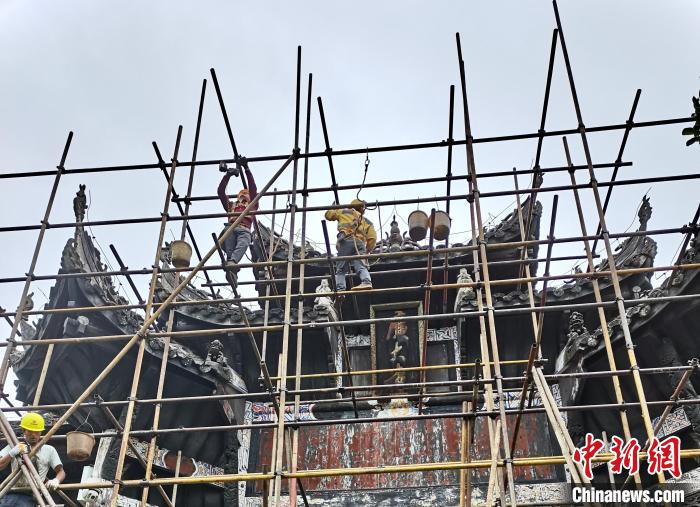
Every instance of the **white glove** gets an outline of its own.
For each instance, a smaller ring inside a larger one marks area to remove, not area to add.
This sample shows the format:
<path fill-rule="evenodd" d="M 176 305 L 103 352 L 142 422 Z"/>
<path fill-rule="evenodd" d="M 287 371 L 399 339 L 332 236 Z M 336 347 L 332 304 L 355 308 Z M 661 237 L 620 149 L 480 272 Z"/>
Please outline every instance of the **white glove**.
<path fill-rule="evenodd" d="M 9 451 L 9 455 L 14 458 L 21 454 L 25 454 L 28 452 L 28 448 L 27 444 L 20 442 L 14 447 Z"/>
<path fill-rule="evenodd" d="M 51 491 L 55 491 L 58 487 L 60 483 L 57 478 L 54 478 L 47 481 L 46 484 L 47 489 Z"/>

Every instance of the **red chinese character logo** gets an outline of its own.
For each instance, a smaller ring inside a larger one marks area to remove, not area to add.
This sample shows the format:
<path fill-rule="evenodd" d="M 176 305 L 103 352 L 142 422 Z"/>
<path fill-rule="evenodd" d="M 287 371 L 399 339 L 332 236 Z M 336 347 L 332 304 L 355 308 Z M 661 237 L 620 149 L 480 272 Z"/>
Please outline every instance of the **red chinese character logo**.
<path fill-rule="evenodd" d="M 593 480 L 593 476 L 591 464 L 591 460 L 604 448 L 604 441 L 595 438 L 591 433 L 587 433 L 585 445 L 579 449 L 575 449 L 573 456 L 573 460 L 577 463 L 582 464 L 584 469 L 584 474 L 589 480 Z"/>
<path fill-rule="evenodd" d="M 639 470 L 639 452 L 641 447 L 637 439 L 633 438 L 625 444 L 623 440 L 617 436 L 613 436 L 611 440 L 611 446 L 610 451 L 614 454 L 614 458 L 610 462 L 611 471 L 615 474 L 620 474 L 623 469 L 628 470 L 630 475 L 636 475 Z"/>
<path fill-rule="evenodd" d="M 660 442 L 655 436 L 652 440 L 648 453 L 648 473 L 653 475 L 664 471 L 669 472 L 675 478 L 681 477 L 680 458 L 680 438 L 676 436 L 671 436 Z"/>

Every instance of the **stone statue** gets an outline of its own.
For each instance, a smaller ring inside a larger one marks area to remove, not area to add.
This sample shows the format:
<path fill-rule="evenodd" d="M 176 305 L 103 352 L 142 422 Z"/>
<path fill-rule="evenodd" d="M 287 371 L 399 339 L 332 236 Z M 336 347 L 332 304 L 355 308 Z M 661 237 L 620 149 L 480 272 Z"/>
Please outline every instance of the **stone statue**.
<path fill-rule="evenodd" d="M 639 230 L 643 231 L 647 229 L 647 224 L 652 215 L 653 208 L 650 204 L 650 200 L 648 196 L 644 196 L 638 212 L 638 216 L 640 224 Z"/>
<path fill-rule="evenodd" d="M 73 206 L 76 222 L 83 222 L 87 208 L 88 208 L 86 195 L 85 194 L 86 184 L 79 184 L 79 190 L 73 200 Z"/>
<path fill-rule="evenodd" d="M 205 361 L 212 361 L 220 364 L 227 365 L 227 361 L 223 352 L 224 348 L 223 344 L 218 340 L 214 339 L 209 345 L 207 352 L 207 356 Z"/>
<path fill-rule="evenodd" d="M 390 233 L 387 234 L 387 242 L 389 246 L 389 251 L 400 251 L 404 240 L 402 236 L 396 220 L 395 214 L 390 225 Z"/>
<path fill-rule="evenodd" d="M 18 313 L 21 309 L 22 315 L 21 319 L 24 321 L 28 321 L 28 316 L 24 313 L 30 311 L 34 308 L 34 304 L 33 299 L 34 292 L 28 293 L 23 301 L 17 308 Z"/>
<path fill-rule="evenodd" d="M 469 300 L 475 299 L 475 295 L 473 287 L 460 287 L 458 291 L 457 296 L 455 301 L 454 312 L 456 313 L 460 311 L 463 304 L 464 304 Z M 473 280 L 469 274 L 466 268 L 461 268 L 457 279 L 457 283 L 462 284 L 469 283 L 473 283 Z"/>
<path fill-rule="evenodd" d="M 334 320 L 337 320 L 337 316 L 334 304 L 330 296 L 329 295 L 333 293 L 327 279 L 322 279 L 321 282 L 314 292 L 320 295 L 314 299 L 314 310 L 319 311 L 319 310 L 327 312 L 331 315 Z"/>
<path fill-rule="evenodd" d="M 207 355 L 203 363 L 199 368 L 204 373 L 214 372 L 227 381 L 231 382 L 233 378 L 233 373 L 227 362 L 224 352 L 224 347 L 221 341 L 214 339 L 209 345 L 207 351 Z"/>
<path fill-rule="evenodd" d="M 567 338 L 567 343 L 556 359 L 555 367 L 556 373 L 580 373 L 585 371 L 584 362 L 587 353 L 594 349 L 598 344 L 598 340 L 587 330 L 582 314 L 575 311 L 570 314 Z M 563 378 L 559 380 L 559 385 L 562 403 L 565 406 L 576 405 L 586 379 L 578 378 Z M 574 411 L 568 414 L 567 425 L 576 446 L 583 440 L 585 434 L 581 413 Z"/>
<path fill-rule="evenodd" d="M 408 235 L 407 237 L 408 231 L 404 231 L 402 235 L 403 237 L 401 246 L 401 250 L 407 251 L 408 250 L 419 250 L 420 246 L 417 242 L 412 240 Z"/>
<path fill-rule="evenodd" d="M 160 252 L 160 261 L 166 265 L 172 265 L 172 259 L 171 242 L 165 242 L 163 247 L 161 247 Z"/>
<path fill-rule="evenodd" d="M 315 290 L 315 292 L 320 295 L 315 298 L 314 302 L 316 306 L 326 307 L 329 306 L 333 306 L 332 299 L 325 294 L 332 294 L 332 290 L 329 284 L 327 279 L 322 279 L 319 285 Z"/>

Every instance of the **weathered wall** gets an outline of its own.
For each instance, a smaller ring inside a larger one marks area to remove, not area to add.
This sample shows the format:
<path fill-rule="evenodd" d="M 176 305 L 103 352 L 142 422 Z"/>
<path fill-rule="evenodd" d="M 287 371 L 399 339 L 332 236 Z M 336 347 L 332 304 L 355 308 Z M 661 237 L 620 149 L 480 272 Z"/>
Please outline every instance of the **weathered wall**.
<path fill-rule="evenodd" d="M 303 427 L 299 430 L 299 446 L 300 452 L 298 469 L 340 468 L 454 461 L 460 460 L 460 424 L 457 419 L 440 419 Z M 349 490 L 395 488 L 417 488 L 429 486 L 443 486 L 460 484 L 458 471 L 430 471 L 407 474 L 385 474 L 315 478 L 304 479 L 304 485 L 307 490 Z M 520 432 L 515 456 L 540 456 L 558 454 L 551 444 L 547 422 L 542 414 L 524 418 Z M 557 471 L 553 466 L 521 467 L 515 469 L 517 481 L 554 481 L 563 479 L 561 470 Z M 472 459 L 486 459 L 490 458 L 488 432 L 483 418 L 478 418 Z M 272 441 L 271 432 L 263 431 L 259 453 L 260 462 L 269 466 Z M 478 483 L 488 482 L 488 470 L 472 472 L 473 482 Z M 514 419 L 509 419 L 511 431 L 514 423 Z M 454 407 L 448 411 L 454 412 L 458 409 Z"/>

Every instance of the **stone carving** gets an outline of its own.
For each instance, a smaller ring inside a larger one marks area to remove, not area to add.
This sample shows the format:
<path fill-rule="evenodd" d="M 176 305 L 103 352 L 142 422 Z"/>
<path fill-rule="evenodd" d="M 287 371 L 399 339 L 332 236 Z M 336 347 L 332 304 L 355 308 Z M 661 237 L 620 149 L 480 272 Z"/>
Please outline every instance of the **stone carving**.
<path fill-rule="evenodd" d="M 314 310 L 318 312 L 326 312 L 332 320 L 338 320 L 336 310 L 332 300 L 328 295 L 333 293 L 327 279 L 322 279 L 321 282 L 315 291 L 319 296 L 314 301 Z"/>
<path fill-rule="evenodd" d="M 314 302 L 316 307 L 322 307 L 324 308 L 333 306 L 333 302 L 331 298 L 325 294 L 332 294 L 332 290 L 330 287 L 327 279 L 322 279 L 319 285 L 315 290 L 315 292 L 320 295 L 315 298 Z"/>
<path fill-rule="evenodd" d="M 21 320 L 28 321 L 28 317 L 25 313 L 33 310 L 34 306 L 33 295 L 35 294 L 32 292 L 27 295 L 23 301 L 17 308 L 17 312 L 22 312 Z"/>
<path fill-rule="evenodd" d="M 172 259 L 171 242 L 165 242 L 165 244 L 161 247 L 160 252 L 160 261 L 167 265 L 172 265 Z"/>
<path fill-rule="evenodd" d="M 580 373 L 584 371 L 583 363 L 587 353 L 592 350 L 598 345 L 598 340 L 586 329 L 582 314 L 578 312 L 572 312 L 569 321 L 569 329 L 567 335 L 567 343 L 557 358 L 555 365 L 557 373 Z M 585 379 L 579 378 L 563 378 L 559 380 L 559 386 L 563 406 L 575 405 L 582 390 Z M 571 412 L 568 418 L 567 425 L 576 446 L 584 438 L 584 428 L 580 412 Z"/>
<path fill-rule="evenodd" d="M 647 196 L 643 196 L 641 205 L 638 212 L 638 216 L 640 224 L 639 230 L 642 231 L 647 230 L 647 224 L 652 215 L 653 208 L 650 204 L 650 200 Z"/>
<path fill-rule="evenodd" d="M 220 341 L 215 339 L 209 344 L 206 357 L 203 362 L 198 368 L 204 373 L 214 372 L 227 383 L 232 385 L 236 385 L 235 379 L 238 377 L 228 364 L 224 352 L 224 346 Z"/>
<path fill-rule="evenodd" d="M 462 305 L 468 301 L 475 299 L 475 295 L 473 287 L 460 287 L 458 291 L 457 296 L 455 302 L 454 311 L 455 313 L 460 312 Z M 462 284 L 469 283 L 473 283 L 473 280 L 469 274 L 466 268 L 461 268 L 457 279 L 457 283 Z"/>
<path fill-rule="evenodd" d="M 403 367 L 407 361 L 404 348 L 408 343 L 410 339 L 407 335 L 408 331 L 408 324 L 404 321 L 397 321 L 389 323 L 387 334 L 385 338 L 388 341 L 394 339 L 394 346 L 390 353 L 389 361 L 395 368 L 399 369 Z M 394 383 L 401 384 L 405 382 L 405 373 L 401 371 L 396 371 L 387 381 L 387 383 Z M 394 311 L 394 317 L 405 317 L 407 313 L 401 310 Z"/>
<path fill-rule="evenodd" d="M 649 267 L 653 265 L 653 261 L 657 252 L 657 244 L 651 237 L 645 236 L 632 236 L 627 238 L 616 248 L 615 263 L 617 268 L 635 267 Z M 637 231 L 642 232 L 647 230 L 647 225 L 652 215 L 652 209 L 649 198 L 644 196 L 638 212 L 639 224 Z M 597 268 L 598 271 L 606 271 L 610 268 L 607 259 L 604 259 Z M 651 277 L 650 273 L 647 277 Z"/>
<path fill-rule="evenodd" d="M 390 233 L 387 233 L 387 237 L 386 242 L 388 246 L 389 251 L 395 252 L 396 251 L 400 251 L 403 243 L 404 239 L 398 226 L 395 215 L 390 225 Z"/>
<path fill-rule="evenodd" d="M 76 222 L 83 222 L 84 220 L 86 211 L 88 207 L 87 203 L 87 199 L 85 194 L 86 184 L 80 184 L 79 189 L 75 196 L 73 200 L 73 208 Z"/>

